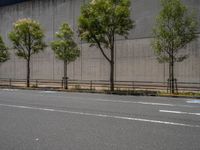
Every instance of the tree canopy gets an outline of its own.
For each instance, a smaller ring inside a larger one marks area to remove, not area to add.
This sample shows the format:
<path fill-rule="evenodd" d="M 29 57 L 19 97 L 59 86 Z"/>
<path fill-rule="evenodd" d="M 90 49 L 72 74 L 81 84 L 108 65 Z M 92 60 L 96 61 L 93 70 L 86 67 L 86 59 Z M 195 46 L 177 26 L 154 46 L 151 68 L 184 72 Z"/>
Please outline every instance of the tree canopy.
<path fill-rule="evenodd" d="M 13 30 L 9 33 L 9 37 L 13 45 L 13 48 L 17 50 L 16 55 L 17 53 L 17 56 L 21 57 L 27 60 L 31 58 L 29 57 L 34 54 L 38 53 L 43 50 L 46 46 L 44 40 L 44 35 L 43 30 L 42 30 L 40 25 L 37 21 L 30 19 L 19 19 L 14 25 Z"/>
<path fill-rule="evenodd" d="M 3 41 L 2 37 L 0 35 L 0 63 L 7 61 L 9 59 L 9 55 L 8 48 L 6 47 L 4 42 Z"/>
<path fill-rule="evenodd" d="M 154 36 L 155 38 L 153 41 L 152 45 L 155 51 L 155 53 L 157 57 L 160 62 L 169 62 L 171 57 L 173 57 L 174 61 L 177 62 L 183 61 L 188 56 L 186 55 L 180 55 L 179 56 L 178 51 L 183 48 L 189 43 L 195 39 L 197 38 L 197 29 L 198 25 L 197 20 L 194 14 L 194 13 L 188 11 L 187 7 L 179 0 L 161 0 L 162 9 L 159 15 L 156 20 L 156 25 L 153 31 Z"/>
<path fill-rule="evenodd" d="M 110 88 L 112 92 L 114 89 L 114 59 L 115 39 L 117 35 L 120 36 L 127 38 L 129 32 L 134 26 L 134 22 L 131 20 L 130 15 L 131 4 L 130 0 L 91 0 L 90 2 L 84 5 L 81 9 L 81 14 L 79 18 L 78 29 L 79 27 L 79 34 L 82 40 L 86 41 L 86 42 L 90 43 L 90 46 L 95 46 L 100 49 L 101 52 L 105 58 L 110 64 L 110 83 L 111 87 Z"/>
<path fill-rule="evenodd" d="M 56 33 L 56 36 L 57 40 L 53 41 L 51 44 L 52 49 L 55 53 L 57 58 L 61 60 L 66 61 L 69 63 L 76 60 L 76 58 L 80 56 L 80 51 L 78 47 L 76 42 L 74 40 L 74 33 L 71 29 L 69 25 L 67 23 L 63 23 L 65 24 L 62 24 L 59 30 L 60 31 Z"/>

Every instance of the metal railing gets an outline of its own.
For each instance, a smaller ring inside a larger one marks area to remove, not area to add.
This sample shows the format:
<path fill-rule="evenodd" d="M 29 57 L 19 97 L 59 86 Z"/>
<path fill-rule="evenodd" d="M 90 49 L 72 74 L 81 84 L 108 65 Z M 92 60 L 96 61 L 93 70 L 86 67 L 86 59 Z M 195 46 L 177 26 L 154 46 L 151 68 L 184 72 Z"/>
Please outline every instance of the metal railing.
<path fill-rule="evenodd" d="M 128 91 L 133 90 L 156 90 L 154 91 L 166 90 L 167 92 L 168 83 L 166 82 L 161 82 L 143 81 L 115 81 L 115 90 L 124 90 Z M 101 80 L 68 80 L 68 85 L 69 89 L 73 89 L 100 90 L 109 90 L 109 81 Z M 37 79 L 33 79 L 35 80 L 30 80 L 30 87 L 37 88 L 49 88 L 62 89 L 63 87 L 63 80 L 55 80 Z M 15 79 L 1 78 L 0 81 L 0 86 L 13 87 L 25 87 L 26 85 L 26 80 L 24 79 Z M 191 91 L 196 92 L 200 91 L 200 83 L 188 82 L 177 82 L 177 85 L 178 91 Z"/>

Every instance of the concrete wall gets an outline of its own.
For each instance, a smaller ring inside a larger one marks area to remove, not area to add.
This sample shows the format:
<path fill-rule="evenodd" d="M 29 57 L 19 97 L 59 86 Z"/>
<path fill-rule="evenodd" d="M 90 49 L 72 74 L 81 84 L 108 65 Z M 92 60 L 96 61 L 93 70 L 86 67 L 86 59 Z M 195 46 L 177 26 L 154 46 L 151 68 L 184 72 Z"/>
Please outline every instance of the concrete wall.
<path fill-rule="evenodd" d="M 166 81 L 168 74 L 167 64 L 159 64 L 156 60 L 150 45 L 152 28 L 154 24 L 155 18 L 160 9 L 159 0 L 132 0 L 132 17 L 136 23 L 136 28 L 130 32 L 129 40 L 119 39 L 117 40 L 116 47 L 115 79 L 118 80 L 129 81 L 133 80 L 136 81 Z M 14 22 L 21 18 L 27 17 L 35 19 L 41 23 L 46 35 L 46 42 L 48 43 L 54 39 L 54 34 L 58 29 L 61 23 L 67 21 L 76 32 L 77 30 L 77 19 L 80 13 L 80 6 L 87 0 L 34 0 L 4 7 L 0 7 L 0 19 L 1 17 L 0 33 L 3 37 L 4 41 L 9 45 L 12 45 L 8 39 L 7 35 L 10 31 Z M 98 49 L 94 48 L 89 48 L 87 44 L 82 42 L 77 38 L 81 51 L 81 57 L 76 61 L 69 65 L 69 75 L 70 79 L 89 80 L 109 80 L 109 68 L 108 64 Z M 51 49 L 47 48 L 45 51 L 32 57 L 31 72 L 31 79 L 61 79 L 63 75 L 63 62 L 56 59 Z M 185 61 L 176 65 L 176 76 L 180 81 L 195 82 L 200 82 L 200 39 L 188 45 L 186 49 L 181 52 L 190 54 L 190 57 Z M 7 62 L 0 65 L 0 78 L 6 78 L 25 79 L 26 75 L 26 62 L 22 59 L 17 58 L 12 50 L 11 59 Z M 196 9 L 198 15 L 200 16 L 200 1 L 194 0 L 185 0 L 184 2 L 190 7 Z"/>

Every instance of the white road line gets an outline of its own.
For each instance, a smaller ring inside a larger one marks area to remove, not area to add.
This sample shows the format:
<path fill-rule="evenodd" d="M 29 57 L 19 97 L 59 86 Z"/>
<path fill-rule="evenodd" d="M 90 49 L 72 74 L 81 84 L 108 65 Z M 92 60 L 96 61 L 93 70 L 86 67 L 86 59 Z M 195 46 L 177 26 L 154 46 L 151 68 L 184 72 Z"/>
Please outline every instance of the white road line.
<path fill-rule="evenodd" d="M 159 112 L 171 113 L 178 114 L 182 114 L 191 115 L 195 115 L 200 116 L 200 113 L 195 113 L 185 112 L 177 111 L 163 110 L 159 110 Z"/>
<path fill-rule="evenodd" d="M 76 100 L 90 101 L 103 102 L 119 103 L 123 103 L 136 104 L 148 105 L 157 106 L 162 106 L 177 107 L 187 107 L 191 108 L 196 107 L 198 106 L 187 105 L 175 104 L 166 103 L 162 103 L 146 102 L 141 102 L 143 101 L 139 102 L 132 101 L 122 100 L 112 100 L 104 99 L 86 98 L 80 97 L 68 96 L 64 96 L 56 95 L 56 97 L 61 97 L 67 99 L 65 98 Z"/>
<path fill-rule="evenodd" d="M 200 100 L 191 100 L 187 101 L 187 103 L 198 104 L 200 104 Z"/>
<path fill-rule="evenodd" d="M 9 92 L 15 91 L 19 91 L 16 89 L 1 89 L 1 91 L 11 91 Z"/>
<path fill-rule="evenodd" d="M 105 102 L 120 103 L 131 103 L 136 104 L 151 105 L 166 106 L 175 106 L 173 104 L 159 103 L 155 103 L 145 102 L 141 102 L 127 101 L 117 100 L 113 100 L 99 99 L 92 99 L 90 100 L 96 101 Z M 89 100 L 88 98 L 87 100 Z"/>
<path fill-rule="evenodd" d="M 78 99 L 82 100 L 86 100 L 100 102 L 105 102 L 118 103 L 122 103 L 137 104 L 147 105 L 158 106 L 162 106 L 177 107 L 187 107 L 191 108 L 196 107 L 198 106 L 185 105 L 177 104 L 161 103 L 145 102 L 136 102 L 132 101 L 120 100 L 113 100 L 99 99 L 95 99 L 87 98 L 89 99 L 84 99 L 80 97 L 67 97 L 67 96 L 64 98 L 69 98 L 77 100 Z"/>
<path fill-rule="evenodd" d="M 64 110 L 59 110 L 46 108 L 32 107 L 28 106 L 12 105 L 4 104 L 0 104 L 0 106 L 7 107 L 17 108 L 24 109 L 36 110 L 47 111 L 54 112 L 65 113 L 78 115 L 91 116 L 97 117 L 110 118 L 126 120 L 135 121 L 145 122 L 161 124 L 170 125 L 178 126 L 191 127 L 200 128 L 200 125 L 196 125 L 186 124 L 171 122 L 155 120 L 144 119 L 140 118 L 136 118 L 120 116 L 116 116 L 103 114 L 97 114 L 81 112 L 68 111 Z"/>
<path fill-rule="evenodd" d="M 173 104 L 161 103 L 156 103 L 142 102 L 136 102 L 139 104 L 149 105 L 162 106 L 173 106 L 171 107 L 177 106 Z"/>
<path fill-rule="evenodd" d="M 54 91 L 40 91 L 40 93 L 45 94 L 43 93 L 48 94 L 54 94 L 58 92 Z"/>
<path fill-rule="evenodd" d="M 64 96 L 56 95 L 56 97 L 59 96 L 59 97 L 68 98 L 76 100 L 85 100 L 89 101 L 104 102 L 119 103 L 123 103 L 138 104 L 147 105 L 158 106 L 162 106 L 177 107 L 182 107 L 187 108 L 187 107 L 191 108 L 196 107 L 198 106 L 187 105 L 175 104 L 166 103 L 162 103 L 146 102 L 141 102 L 143 101 L 139 102 L 132 101 L 122 100 L 116 100 L 100 99 L 88 98 L 86 99 L 82 97 L 76 97 L 68 96 Z M 46 93 L 48 93 L 47 90 Z M 41 91 L 40 93 L 42 93 Z M 49 93 L 51 93 L 50 91 Z"/>

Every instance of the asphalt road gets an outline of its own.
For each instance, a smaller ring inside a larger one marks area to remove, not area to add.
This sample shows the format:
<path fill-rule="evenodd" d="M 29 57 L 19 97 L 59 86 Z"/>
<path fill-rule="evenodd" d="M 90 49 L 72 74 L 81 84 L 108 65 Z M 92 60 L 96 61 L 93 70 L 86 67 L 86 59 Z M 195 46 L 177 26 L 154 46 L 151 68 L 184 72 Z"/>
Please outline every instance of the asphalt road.
<path fill-rule="evenodd" d="M 196 100 L 152 97 L 120 96 L 113 95 L 93 94 L 67 93 L 46 91 L 34 91 L 16 90 L 0 89 L 0 150 L 200 150 L 200 101 Z"/>

